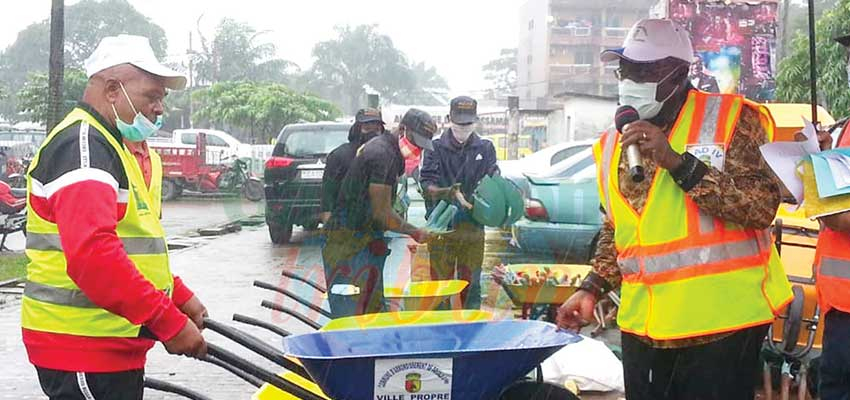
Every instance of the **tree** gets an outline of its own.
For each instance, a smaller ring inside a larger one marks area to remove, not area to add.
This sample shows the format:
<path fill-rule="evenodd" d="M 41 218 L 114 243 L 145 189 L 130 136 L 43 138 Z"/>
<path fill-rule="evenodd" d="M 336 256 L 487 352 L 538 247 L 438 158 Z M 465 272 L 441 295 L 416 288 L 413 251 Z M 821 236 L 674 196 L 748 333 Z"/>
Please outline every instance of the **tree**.
<path fill-rule="evenodd" d="M 251 142 L 259 141 L 265 143 L 285 125 L 301 121 L 312 122 L 337 119 L 341 114 L 333 104 L 308 94 L 298 93 L 281 84 L 240 81 L 217 83 L 208 88 L 197 91 L 193 96 L 196 103 L 200 104 L 193 117 L 197 120 L 203 120 L 216 124 L 224 124 L 248 130 Z"/>
<path fill-rule="evenodd" d="M 164 30 L 133 8 L 127 0 L 83 0 L 64 8 L 64 59 L 67 68 L 82 68 L 84 60 L 88 57 L 103 37 L 125 33 L 148 37 L 156 55 L 161 58 L 165 56 L 167 42 Z M 15 95 L 27 81 L 30 73 L 42 73 L 48 71 L 50 40 L 50 27 L 48 19 L 30 25 L 18 34 L 17 40 L 0 54 L 0 81 L 6 85 L 11 95 L 4 101 L 0 102 L 0 114 L 9 119 L 16 119 L 19 106 Z"/>
<path fill-rule="evenodd" d="M 46 123 L 49 117 L 48 98 L 48 76 L 43 73 L 32 73 L 24 87 L 16 94 L 19 100 L 21 116 L 30 121 L 35 122 Z M 66 69 L 64 73 L 63 91 L 60 104 L 59 115 L 65 115 L 74 107 L 81 98 L 87 84 L 88 80 L 84 72 L 76 69 Z"/>
<path fill-rule="evenodd" d="M 410 90 L 400 93 L 394 100 L 405 104 L 429 106 L 437 106 L 445 104 L 440 95 L 448 91 L 448 82 L 438 72 L 435 67 L 429 67 L 423 62 L 415 62 L 410 67 L 410 71 L 413 81 Z"/>
<path fill-rule="evenodd" d="M 414 78 L 405 55 L 395 47 L 390 37 L 377 32 L 376 25 L 361 25 L 356 27 L 346 26 L 339 26 L 335 28 L 338 38 L 322 42 L 315 45 L 312 52 L 314 63 L 306 78 L 308 87 L 314 91 L 342 105 L 347 113 L 352 113 L 363 105 L 368 88 L 376 91 L 385 99 L 391 101 L 415 90 Z"/>
<path fill-rule="evenodd" d="M 198 81 L 205 85 L 225 81 L 251 80 L 283 83 L 287 82 L 290 75 L 298 70 L 298 66 L 291 62 L 276 57 L 276 48 L 272 43 L 259 41 L 265 32 L 259 32 L 247 24 L 241 23 L 225 17 L 217 27 L 215 36 L 211 42 L 201 36 L 201 50 L 193 56 L 197 71 Z"/>
<path fill-rule="evenodd" d="M 785 47 L 786 56 L 788 52 L 788 47 L 792 39 L 798 35 L 808 35 L 808 6 L 806 1 L 798 2 L 787 1 L 780 4 L 786 7 L 787 15 L 784 19 L 787 23 L 781 39 L 781 47 Z M 837 5 L 838 0 L 815 0 L 815 17 L 817 21 L 826 10 L 830 10 Z"/>
<path fill-rule="evenodd" d="M 49 73 L 48 92 L 48 108 L 46 126 L 47 131 L 52 130 L 62 117 L 62 95 L 64 64 L 64 0 L 53 0 L 52 3 L 50 23 L 51 24 L 50 33 Z"/>
<path fill-rule="evenodd" d="M 505 96 L 514 93 L 516 89 L 517 79 L 517 48 L 510 49 L 502 49 L 500 53 L 500 57 L 489 62 L 482 67 L 482 71 L 485 75 L 485 79 L 491 82 L 494 87 L 489 90 L 488 97 L 492 98 Z"/>
<path fill-rule="evenodd" d="M 846 67 L 846 50 L 838 43 L 833 40 L 834 37 L 850 33 L 850 1 L 841 1 L 833 9 L 825 11 L 816 24 L 817 54 L 817 69 L 819 96 L 819 101 L 826 106 L 834 117 L 838 118 L 850 115 L 850 91 L 848 85 Z M 792 41 L 786 57 L 779 65 L 777 77 L 777 100 L 783 102 L 808 103 L 810 99 L 809 44 L 807 35 L 797 35 Z"/>

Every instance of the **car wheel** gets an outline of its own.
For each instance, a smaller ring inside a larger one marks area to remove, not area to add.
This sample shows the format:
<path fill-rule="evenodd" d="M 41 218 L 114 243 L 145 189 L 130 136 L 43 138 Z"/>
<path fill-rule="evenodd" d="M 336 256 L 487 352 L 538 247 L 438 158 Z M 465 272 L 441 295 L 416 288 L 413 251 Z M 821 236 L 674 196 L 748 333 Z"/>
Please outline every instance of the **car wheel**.
<path fill-rule="evenodd" d="M 181 195 L 182 188 L 178 186 L 175 182 L 169 179 L 167 179 L 162 181 L 162 201 L 170 201 L 175 199 Z"/>
<path fill-rule="evenodd" d="M 255 202 L 262 200 L 264 193 L 264 187 L 262 183 L 257 181 L 252 180 L 248 180 L 243 184 L 242 191 L 244 197 L 249 200 Z"/>
<path fill-rule="evenodd" d="M 290 242 L 292 234 L 293 229 L 291 224 L 287 224 L 271 223 L 271 221 L 268 225 L 269 233 L 271 241 L 275 244 L 286 244 Z"/>

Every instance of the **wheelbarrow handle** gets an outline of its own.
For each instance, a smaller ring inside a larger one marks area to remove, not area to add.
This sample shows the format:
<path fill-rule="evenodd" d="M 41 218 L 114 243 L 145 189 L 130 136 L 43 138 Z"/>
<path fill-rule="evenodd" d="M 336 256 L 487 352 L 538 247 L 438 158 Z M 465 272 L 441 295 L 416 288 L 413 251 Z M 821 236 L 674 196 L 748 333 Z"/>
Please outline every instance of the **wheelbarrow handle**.
<path fill-rule="evenodd" d="M 267 300 L 263 300 L 261 304 L 262 307 L 269 309 L 287 314 L 297 319 L 303 323 L 309 326 L 315 330 L 320 330 L 323 326 L 305 316 L 295 311 L 275 303 Z"/>
<path fill-rule="evenodd" d="M 204 320 L 204 326 L 214 332 L 218 333 L 258 354 L 272 362 L 307 379 L 312 379 L 303 367 L 298 365 L 286 357 L 284 353 L 269 345 L 258 338 L 252 335 L 214 320 L 208 318 Z"/>
<path fill-rule="evenodd" d="M 311 281 L 308 279 L 286 270 L 282 270 L 281 275 L 289 278 L 295 280 L 302 282 L 310 286 L 323 293 L 327 293 L 327 288 L 324 287 L 315 282 Z"/>
<path fill-rule="evenodd" d="M 316 312 L 327 318 L 332 318 L 331 313 L 325 310 L 321 307 L 317 306 L 297 295 L 287 290 L 265 282 L 254 280 L 254 286 L 283 294 L 286 296 L 291 298 L 299 303 Z"/>
<path fill-rule="evenodd" d="M 265 382 L 219 359 L 208 354 L 204 357 L 199 360 L 212 364 L 221 368 L 227 371 L 243 380 L 253 386 L 257 388 L 261 387 L 263 384 Z"/>
<path fill-rule="evenodd" d="M 152 390 L 175 394 L 193 400 L 212 400 L 212 399 L 204 395 L 189 389 L 173 384 L 146 376 L 144 379 L 144 387 Z"/>
<path fill-rule="evenodd" d="M 324 400 L 318 396 L 292 383 L 287 381 L 270 371 L 264 369 L 212 343 L 207 343 L 208 354 L 270 384 L 285 392 L 304 400 Z"/>
<path fill-rule="evenodd" d="M 271 323 L 264 321 L 251 317 L 240 314 L 234 314 L 233 319 L 234 321 L 253 326 L 263 328 L 272 332 L 282 337 L 287 337 L 292 335 L 290 332 Z"/>

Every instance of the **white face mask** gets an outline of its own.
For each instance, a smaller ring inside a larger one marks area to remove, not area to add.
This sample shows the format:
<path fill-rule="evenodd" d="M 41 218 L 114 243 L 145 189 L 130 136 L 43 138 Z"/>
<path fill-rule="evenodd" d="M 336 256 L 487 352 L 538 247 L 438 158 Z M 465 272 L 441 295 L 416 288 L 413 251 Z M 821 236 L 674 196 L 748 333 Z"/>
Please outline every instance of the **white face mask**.
<path fill-rule="evenodd" d="M 465 143 L 474 131 L 474 124 L 460 125 L 452 122 L 451 126 L 451 130 L 455 139 L 461 144 Z"/>
<path fill-rule="evenodd" d="M 665 99 L 661 101 L 656 100 L 657 96 L 658 86 L 670 77 L 674 73 L 679 70 L 672 71 L 659 82 L 650 82 L 640 83 L 627 79 L 623 80 L 619 82 L 619 101 L 620 105 L 632 106 L 637 110 L 641 120 L 648 120 L 658 115 L 666 102 L 678 91 L 680 85 L 677 85 Z"/>

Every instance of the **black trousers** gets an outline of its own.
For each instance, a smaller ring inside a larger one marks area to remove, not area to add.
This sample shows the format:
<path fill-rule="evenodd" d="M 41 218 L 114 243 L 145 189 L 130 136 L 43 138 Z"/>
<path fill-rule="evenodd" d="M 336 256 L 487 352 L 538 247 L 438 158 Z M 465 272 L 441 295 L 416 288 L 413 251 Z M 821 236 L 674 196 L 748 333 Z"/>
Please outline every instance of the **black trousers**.
<path fill-rule="evenodd" d="M 110 373 L 89 373 L 61 371 L 36 367 L 41 387 L 44 393 L 52 400 L 143 400 L 144 369 Z"/>
<path fill-rule="evenodd" d="M 639 340 L 635 335 L 622 333 L 622 343 L 626 398 L 630 400 L 752 400 L 760 371 L 759 353 L 768 329 L 766 325 L 739 331 L 721 340 L 691 347 L 672 349 L 664 349 L 654 348 Z"/>
<path fill-rule="evenodd" d="M 825 314 L 823 344 L 823 351 L 821 356 L 819 393 L 822 400 L 850 400 L 850 314 L 834 309 Z"/>
<path fill-rule="evenodd" d="M 432 280 L 451 280 L 458 279 L 467 281 L 468 285 L 461 293 L 460 298 L 464 309 L 480 309 L 481 303 L 481 279 L 485 242 L 485 236 L 484 229 L 468 223 L 462 223 L 454 232 L 432 239 L 429 243 L 431 274 Z M 445 303 L 439 308 L 448 309 L 449 304 Z"/>

